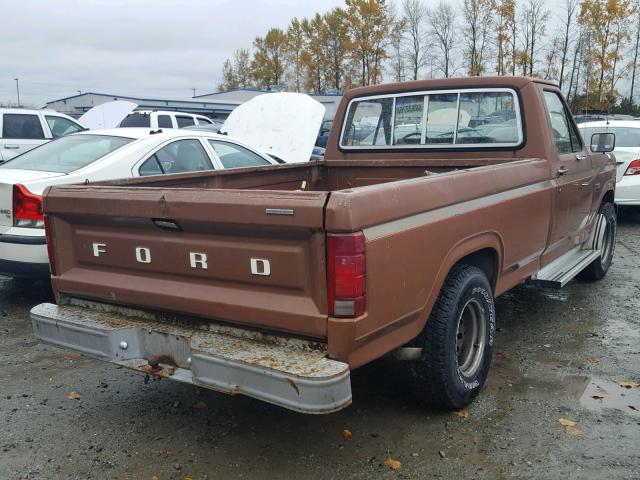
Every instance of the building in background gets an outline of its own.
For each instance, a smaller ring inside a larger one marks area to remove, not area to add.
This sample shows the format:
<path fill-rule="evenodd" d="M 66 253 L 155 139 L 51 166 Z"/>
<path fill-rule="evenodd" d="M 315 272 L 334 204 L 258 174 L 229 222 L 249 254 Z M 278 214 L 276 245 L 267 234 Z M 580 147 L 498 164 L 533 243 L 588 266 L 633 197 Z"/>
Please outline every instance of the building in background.
<path fill-rule="evenodd" d="M 46 108 L 54 110 L 77 118 L 95 106 L 115 100 L 124 100 L 136 103 L 139 110 L 166 110 L 202 114 L 214 119 L 224 120 L 234 108 L 244 102 L 240 101 L 197 99 L 159 99 L 107 94 L 105 93 L 88 92 L 52 101 L 46 103 Z"/>
<path fill-rule="evenodd" d="M 105 93 L 87 92 L 51 101 L 46 103 L 46 108 L 54 110 L 77 118 L 95 106 L 115 100 L 124 100 L 136 103 L 139 110 L 168 110 L 202 114 L 214 119 L 224 120 L 235 107 L 257 96 L 280 91 L 276 89 L 268 90 L 262 90 L 246 88 L 195 96 L 191 99 L 142 98 L 133 96 L 115 95 Z M 309 94 L 326 107 L 325 119 L 333 119 L 339 103 L 343 95 L 335 92 L 325 94 Z"/>
<path fill-rule="evenodd" d="M 262 90 L 254 88 L 240 88 L 225 91 L 206 94 L 193 97 L 194 99 L 212 101 L 227 101 L 243 103 L 259 95 L 282 91 L 277 88 L 266 90 Z M 333 119 L 335 115 L 338 106 L 342 98 L 342 93 L 327 93 L 325 94 L 308 94 L 314 99 L 322 104 L 326 107 L 325 119 Z"/>

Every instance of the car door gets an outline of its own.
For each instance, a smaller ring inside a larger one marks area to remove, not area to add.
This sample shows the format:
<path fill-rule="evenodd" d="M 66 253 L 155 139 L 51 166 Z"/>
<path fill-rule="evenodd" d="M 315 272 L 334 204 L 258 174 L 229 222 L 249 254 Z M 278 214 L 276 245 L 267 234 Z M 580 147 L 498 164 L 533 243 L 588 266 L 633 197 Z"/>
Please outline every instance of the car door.
<path fill-rule="evenodd" d="M 183 138 L 168 142 L 157 149 L 135 167 L 132 173 L 135 175 L 143 176 L 192 172 L 204 171 L 215 169 L 208 153 L 198 138 Z"/>
<path fill-rule="evenodd" d="M 4 113 L 2 116 L 2 130 L 0 138 L 0 148 L 2 151 L 3 160 L 8 160 L 48 141 L 45 135 L 45 128 L 39 115 L 35 113 Z"/>
<path fill-rule="evenodd" d="M 581 243 L 586 239 L 587 227 L 590 218 L 594 185 L 594 179 L 591 156 L 583 143 L 565 103 L 556 91 L 544 91 L 544 96 L 552 138 L 557 155 L 555 165 L 555 180 L 556 184 L 555 199 L 555 207 L 553 213 L 550 246 L 565 250 Z"/>

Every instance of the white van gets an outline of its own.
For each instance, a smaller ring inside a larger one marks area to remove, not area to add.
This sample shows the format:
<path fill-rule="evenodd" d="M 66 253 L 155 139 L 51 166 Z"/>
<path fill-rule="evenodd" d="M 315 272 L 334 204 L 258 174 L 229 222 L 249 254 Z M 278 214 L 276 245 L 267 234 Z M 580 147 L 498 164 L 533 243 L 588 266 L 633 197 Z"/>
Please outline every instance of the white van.
<path fill-rule="evenodd" d="M 170 111 L 148 110 L 140 110 L 129 113 L 120 123 L 119 127 L 123 128 L 134 127 L 142 127 L 154 129 L 173 128 L 181 128 L 196 125 L 212 125 L 213 123 L 210 119 L 205 116 L 187 113 Z"/>
<path fill-rule="evenodd" d="M 0 162 L 6 161 L 51 140 L 61 137 L 68 134 L 86 130 L 71 117 L 54 111 L 46 110 L 33 110 L 13 108 L 0 108 Z"/>

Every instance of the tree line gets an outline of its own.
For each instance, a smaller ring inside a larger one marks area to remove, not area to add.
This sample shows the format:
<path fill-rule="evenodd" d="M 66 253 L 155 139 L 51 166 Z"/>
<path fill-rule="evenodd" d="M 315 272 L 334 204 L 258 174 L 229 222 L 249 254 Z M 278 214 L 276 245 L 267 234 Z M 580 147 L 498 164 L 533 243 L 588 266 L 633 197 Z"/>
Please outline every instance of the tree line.
<path fill-rule="evenodd" d="M 462 0 L 461 4 L 439 0 L 401 0 L 398 4 L 380 0 L 345 0 L 344 6 L 303 19 L 293 18 L 286 29 L 270 28 L 264 36 L 256 37 L 251 47 L 238 49 L 223 64 L 223 80 L 218 90 L 253 87 L 262 89 L 276 87 L 294 91 L 314 93 L 340 92 L 353 87 L 377 84 L 386 81 L 398 81 L 467 75 L 528 75 L 558 82 L 574 111 L 599 110 L 640 114 L 640 109 L 634 100 L 640 38 L 640 0 L 564 0 L 563 6 L 552 11 L 543 0 Z"/>

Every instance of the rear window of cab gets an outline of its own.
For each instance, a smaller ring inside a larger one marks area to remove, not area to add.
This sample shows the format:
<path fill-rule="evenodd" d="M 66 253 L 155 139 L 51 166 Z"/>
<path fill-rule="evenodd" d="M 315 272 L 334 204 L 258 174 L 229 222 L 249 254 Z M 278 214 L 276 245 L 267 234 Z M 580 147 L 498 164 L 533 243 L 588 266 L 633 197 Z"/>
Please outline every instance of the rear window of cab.
<path fill-rule="evenodd" d="M 489 89 L 442 90 L 356 98 L 350 101 L 342 130 L 340 144 L 342 149 L 380 149 L 387 150 L 413 148 L 438 148 L 487 147 L 492 148 L 517 146 L 523 142 L 522 124 L 518 97 L 512 89 L 499 88 Z"/>

